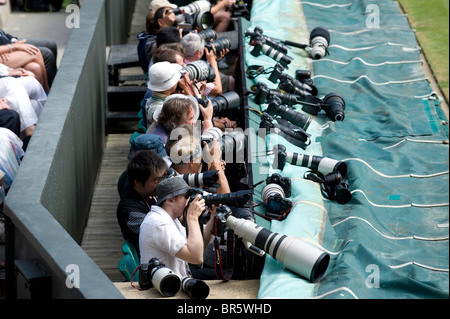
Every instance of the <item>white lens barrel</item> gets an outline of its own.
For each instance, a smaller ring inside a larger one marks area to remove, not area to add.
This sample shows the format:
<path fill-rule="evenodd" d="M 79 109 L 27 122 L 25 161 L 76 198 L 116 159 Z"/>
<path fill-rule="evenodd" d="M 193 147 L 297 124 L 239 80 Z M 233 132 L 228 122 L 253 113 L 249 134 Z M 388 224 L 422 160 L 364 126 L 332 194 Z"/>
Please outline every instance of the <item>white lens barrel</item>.
<path fill-rule="evenodd" d="M 170 269 L 166 267 L 157 267 L 152 270 L 151 277 L 152 283 L 155 288 L 164 296 L 170 297 L 177 294 L 181 288 L 181 278 Z"/>
<path fill-rule="evenodd" d="M 326 157 L 305 155 L 291 152 L 286 152 L 286 162 L 295 165 L 306 167 L 321 172 L 324 176 L 337 171 L 341 173 L 342 177 L 345 177 L 347 172 L 347 167 L 346 163 Z"/>
<path fill-rule="evenodd" d="M 328 42 L 326 38 L 319 36 L 317 36 L 311 40 L 311 46 L 309 52 L 311 56 L 315 59 L 319 59 L 325 56 L 326 54 L 326 49 L 328 46 Z"/>
<path fill-rule="evenodd" d="M 206 11 L 210 11 L 211 7 L 211 3 L 209 1 L 203 0 L 199 0 L 192 3 L 182 7 L 180 7 L 180 9 L 189 14 L 191 14 Z"/>
<path fill-rule="evenodd" d="M 273 183 L 269 183 L 271 184 L 268 184 L 262 189 L 261 196 L 264 202 L 270 195 L 276 194 L 280 194 L 283 199 L 286 197 L 283 189 L 280 185 Z"/>
<path fill-rule="evenodd" d="M 323 275 L 327 269 L 330 258 L 328 254 L 298 239 L 272 232 L 250 221 L 229 216 L 225 224 L 236 233 L 235 234 L 250 242 L 267 253 L 280 262 L 289 270 L 313 282 L 319 280 Z"/>

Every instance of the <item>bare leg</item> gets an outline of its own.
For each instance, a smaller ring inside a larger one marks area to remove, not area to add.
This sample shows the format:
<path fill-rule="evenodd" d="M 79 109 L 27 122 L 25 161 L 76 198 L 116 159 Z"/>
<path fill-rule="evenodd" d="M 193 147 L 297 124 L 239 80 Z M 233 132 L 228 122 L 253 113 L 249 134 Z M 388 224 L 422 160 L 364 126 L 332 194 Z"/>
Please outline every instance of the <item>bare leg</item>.
<path fill-rule="evenodd" d="M 25 52 L 21 51 L 15 51 L 10 54 L 9 59 L 2 63 L 11 68 L 23 68 L 32 72 L 35 74 L 36 78 L 42 85 L 46 93 L 48 93 L 50 89 L 49 86 L 44 62 L 41 54 L 31 55 Z"/>

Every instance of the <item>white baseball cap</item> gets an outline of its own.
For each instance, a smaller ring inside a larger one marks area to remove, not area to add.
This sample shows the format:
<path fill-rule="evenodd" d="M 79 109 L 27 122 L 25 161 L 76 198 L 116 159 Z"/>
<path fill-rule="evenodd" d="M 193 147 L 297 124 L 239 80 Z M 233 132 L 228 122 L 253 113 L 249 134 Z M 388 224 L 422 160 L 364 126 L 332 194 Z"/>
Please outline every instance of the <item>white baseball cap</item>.
<path fill-rule="evenodd" d="M 168 7 L 177 8 L 177 5 L 169 2 L 168 0 L 151 0 L 149 6 L 149 10 L 153 10 L 154 13 L 158 8 L 163 7 Z"/>
<path fill-rule="evenodd" d="M 147 85 L 150 90 L 157 92 L 162 92 L 167 90 L 173 87 L 177 84 L 181 77 L 181 72 L 182 66 L 178 64 L 165 61 L 159 62 L 152 65 L 149 70 L 148 75 L 149 80 Z"/>

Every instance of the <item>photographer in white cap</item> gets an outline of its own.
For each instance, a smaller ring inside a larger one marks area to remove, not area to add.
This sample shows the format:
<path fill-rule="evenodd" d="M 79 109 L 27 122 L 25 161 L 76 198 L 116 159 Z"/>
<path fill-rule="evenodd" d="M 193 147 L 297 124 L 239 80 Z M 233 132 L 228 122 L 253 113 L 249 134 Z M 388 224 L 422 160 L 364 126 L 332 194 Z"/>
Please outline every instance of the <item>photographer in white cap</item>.
<path fill-rule="evenodd" d="M 211 231 L 214 219 L 212 215 L 207 225 L 205 225 L 203 231 L 199 222 L 199 218 L 205 209 L 205 200 L 198 194 L 189 205 L 188 192 L 190 188 L 182 178 L 167 178 L 159 183 L 157 189 L 157 195 L 158 201 L 146 216 L 140 228 L 140 233 L 139 242 L 141 255 L 140 257 L 141 263 L 148 263 L 150 259 L 155 257 L 182 278 L 187 277 L 190 273 L 188 264 L 202 264 L 204 249 L 212 239 Z M 179 219 L 183 216 L 186 227 L 183 226 Z M 182 215 L 186 212 L 185 216 Z"/>
<path fill-rule="evenodd" d="M 170 63 L 165 61 L 156 63 L 150 67 L 148 75 L 149 80 L 147 86 L 152 91 L 152 95 L 148 100 L 145 107 L 145 113 L 149 127 L 154 121 L 153 115 L 156 109 L 161 108 L 166 97 L 176 92 L 178 86 L 189 95 L 190 90 L 186 81 L 190 81 L 186 77 L 182 77 L 181 68 L 183 67 L 178 64 Z M 146 133 L 151 133 L 156 127 L 154 124 L 152 129 Z"/>

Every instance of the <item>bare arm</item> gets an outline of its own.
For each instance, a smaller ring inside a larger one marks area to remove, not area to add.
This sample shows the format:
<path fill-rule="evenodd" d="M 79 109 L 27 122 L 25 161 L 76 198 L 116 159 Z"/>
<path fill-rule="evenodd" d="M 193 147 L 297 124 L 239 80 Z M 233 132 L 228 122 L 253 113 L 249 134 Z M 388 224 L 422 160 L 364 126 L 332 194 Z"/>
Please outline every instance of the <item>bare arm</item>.
<path fill-rule="evenodd" d="M 189 232 L 186 245 L 183 246 L 175 255 L 176 257 L 181 259 L 189 263 L 195 264 L 199 264 L 203 262 L 203 256 L 204 246 L 203 239 L 198 219 L 202 213 L 205 208 L 205 201 L 198 195 L 191 203 L 187 211 L 187 225 Z"/>

